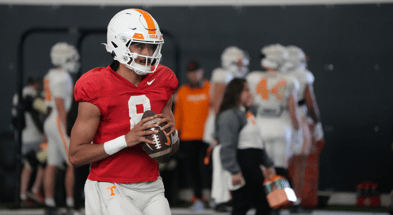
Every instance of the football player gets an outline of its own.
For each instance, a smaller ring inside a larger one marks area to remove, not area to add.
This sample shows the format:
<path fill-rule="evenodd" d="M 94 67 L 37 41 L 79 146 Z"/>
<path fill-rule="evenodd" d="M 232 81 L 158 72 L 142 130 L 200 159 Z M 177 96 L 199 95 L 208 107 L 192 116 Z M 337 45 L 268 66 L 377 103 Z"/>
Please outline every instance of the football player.
<path fill-rule="evenodd" d="M 20 103 L 23 104 L 24 110 L 23 116 L 24 120 L 24 124 L 22 132 L 22 159 L 23 167 L 21 175 L 20 197 L 23 202 L 28 202 L 28 196 L 42 204 L 43 200 L 40 190 L 43 182 L 44 167 L 37 161 L 36 155 L 40 149 L 40 145 L 43 141 L 41 114 L 40 110 L 34 107 L 34 102 L 38 100 L 42 100 L 39 96 L 39 91 L 41 87 L 41 80 L 34 76 L 27 77 L 27 84 L 22 91 L 22 98 L 19 98 L 18 94 L 15 94 L 13 98 L 13 109 L 12 107 L 13 124 L 14 128 L 18 128 L 17 119 L 17 107 Z M 31 176 L 36 169 L 36 177 L 30 193 L 28 190 Z"/>
<path fill-rule="evenodd" d="M 127 9 L 119 12 L 108 23 L 106 50 L 112 55 L 114 60 L 112 64 L 106 67 L 99 67 L 91 70 L 83 75 L 76 83 L 74 95 L 79 104 L 77 118 L 71 132 L 70 161 L 75 166 L 91 163 L 91 170 L 85 185 L 85 209 L 87 215 L 112 214 L 120 215 L 124 214 L 147 215 L 166 215 L 171 214 L 169 204 L 164 195 L 164 186 L 158 170 L 158 162 L 151 158 L 143 149 L 140 143 L 144 142 L 154 144 L 143 136 L 158 133 L 149 129 L 164 123 L 168 124 L 160 129 L 171 128 L 169 133 L 175 143 L 173 153 L 178 145 L 174 119 L 171 109 L 172 105 L 172 96 L 178 85 L 178 81 L 173 71 L 159 63 L 161 58 L 161 49 L 164 43 L 163 36 L 155 19 L 148 13 L 139 9 Z M 147 109 L 160 114 L 142 119 L 143 114 Z M 162 118 L 155 124 L 143 124 L 157 117 Z"/>
<path fill-rule="evenodd" d="M 314 207 L 317 205 L 318 173 L 318 155 L 323 146 L 321 142 L 323 138 L 323 133 L 320 121 L 319 112 L 314 93 L 313 88 L 314 77 L 311 72 L 306 69 L 306 55 L 301 48 L 294 46 L 286 46 L 289 56 L 286 66 L 288 70 L 288 75 L 295 77 L 299 81 L 298 100 L 298 104 L 301 120 L 301 124 L 303 135 L 303 143 L 302 150 L 295 154 L 291 160 L 290 175 L 291 173 L 293 180 L 299 181 L 293 185 L 302 187 L 296 188 L 296 190 L 302 190 L 300 194 L 303 207 Z M 313 173 L 311 177 L 305 177 L 305 172 Z"/>
<path fill-rule="evenodd" d="M 64 42 L 58 42 L 51 49 L 50 55 L 52 63 L 56 67 L 49 70 L 45 76 L 43 81 L 45 96 L 45 100 L 46 104 L 49 109 L 49 114 L 44 123 L 44 131 L 48 140 L 48 158 L 44 181 L 45 203 L 51 212 L 56 206 L 54 198 L 55 178 L 57 168 L 63 168 L 63 163 L 67 164 L 65 179 L 66 195 L 67 196 L 66 201 L 68 207 L 73 207 L 74 203 L 73 199 L 74 169 L 68 160 L 68 156 L 69 138 L 66 133 L 67 123 L 67 114 L 71 107 L 73 91 L 73 81 L 69 73 L 77 72 L 79 68 L 79 55 L 75 47 Z"/>
<path fill-rule="evenodd" d="M 256 118 L 258 124 L 264 141 L 267 154 L 273 159 L 276 169 L 276 174 L 287 177 L 288 160 L 294 150 L 299 150 L 297 145 L 292 143 L 294 134 L 301 133 L 300 122 L 297 105 L 297 92 L 299 85 L 295 78 L 285 75 L 283 70 L 281 70 L 288 57 L 288 53 L 283 45 L 277 44 L 272 44 L 262 48 L 261 52 L 263 56 L 261 63 L 262 67 L 266 69 L 266 72 L 255 71 L 250 73 L 246 77 L 254 97 L 255 104 L 258 105 L 258 112 Z"/>
<path fill-rule="evenodd" d="M 240 78 L 245 77 L 248 71 L 249 59 L 248 53 L 234 46 L 226 47 L 221 56 L 221 63 L 222 67 L 214 69 L 211 76 L 211 85 L 210 92 L 211 96 L 210 104 L 211 110 L 208 118 L 205 124 L 204 141 L 213 145 L 214 139 L 214 126 L 215 116 L 218 112 L 224 93 L 226 86 L 233 78 L 238 77 Z"/>

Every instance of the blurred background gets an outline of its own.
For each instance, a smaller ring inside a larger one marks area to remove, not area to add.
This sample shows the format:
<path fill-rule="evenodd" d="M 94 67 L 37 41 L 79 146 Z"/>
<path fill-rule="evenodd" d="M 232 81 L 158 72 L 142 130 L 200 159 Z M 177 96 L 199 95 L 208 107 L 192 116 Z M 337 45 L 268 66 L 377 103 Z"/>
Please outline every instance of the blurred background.
<path fill-rule="evenodd" d="M 163 57 L 161 63 L 173 69 L 182 85 L 186 80 L 185 73 L 186 65 L 189 60 L 198 60 L 205 70 L 205 78 L 210 79 L 212 70 L 221 65 L 220 57 L 223 50 L 232 44 L 249 52 L 250 58 L 250 71 L 262 70 L 260 63 L 260 51 L 263 46 L 274 43 L 285 45 L 295 45 L 303 49 L 309 58 L 308 68 L 315 76 L 314 88 L 321 115 L 326 144 L 321 154 L 319 187 L 319 191 L 332 191 L 336 193 L 355 193 L 357 185 L 363 181 L 371 181 L 378 184 L 378 191 L 383 194 L 388 194 L 393 189 L 393 155 L 392 151 L 393 127 L 393 0 L 343 0 L 339 1 L 319 0 L 257 0 L 228 1 L 214 0 L 205 1 L 185 0 L 155 0 L 137 1 L 113 0 L 109 1 L 97 0 L 59 0 L 55 1 L 33 0 L 0 0 L 0 25 L 2 29 L 0 36 L 0 69 L 0 88 L 2 104 L 0 110 L 0 202 L 12 201 L 18 174 L 15 170 L 17 155 L 13 132 L 10 128 L 11 119 L 12 97 L 19 90 L 17 86 L 25 86 L 26 77 L 34 74 L 42 78 L 51 66 L 49 54 L 50 49 L 57 41 L 65 41 L 75 45 L 80 50 L 82 66 L 81 72 L 74 77 L 75 81 L 82 74 L 95 67 L 108 65 L 111 61 L 111 57 L 100 43 L 106 43 L 106 28 L 112 16 L 122 9 L 136 7 L 147 11 L 157 20 L 164 35 Z"/>

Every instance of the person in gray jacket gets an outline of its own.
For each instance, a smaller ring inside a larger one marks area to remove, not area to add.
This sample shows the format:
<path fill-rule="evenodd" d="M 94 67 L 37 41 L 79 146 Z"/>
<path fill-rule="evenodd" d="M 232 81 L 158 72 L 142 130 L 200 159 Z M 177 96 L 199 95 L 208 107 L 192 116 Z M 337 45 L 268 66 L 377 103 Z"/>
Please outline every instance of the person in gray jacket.
<path fill-rule="evenodd" d="M 239 78 L 235 78 L 227 86 L 222 103 L 220 107 L 216 121 L 216 139 L 222 146 L 220 153 L 222 167 L 231 173 L 232 177 L 232 185 L 241 187 L 232 191 L 233 201 L 233 206 L 232 215 L 245 215 L 253 205 L 256 209 L 256 215 L 269 214 L 271 210 L 267 202 L 263 186 L 264 177 L 270 177 L 275 174 L 274 164 L 265 152 L 262 138 L 257 124 L 254 118 L 256 109 L 253 105 L 253 99 L 248 84 L 245 79 Z M 264 176 L 261 169 L 261 164 L 267 169 Z"/>

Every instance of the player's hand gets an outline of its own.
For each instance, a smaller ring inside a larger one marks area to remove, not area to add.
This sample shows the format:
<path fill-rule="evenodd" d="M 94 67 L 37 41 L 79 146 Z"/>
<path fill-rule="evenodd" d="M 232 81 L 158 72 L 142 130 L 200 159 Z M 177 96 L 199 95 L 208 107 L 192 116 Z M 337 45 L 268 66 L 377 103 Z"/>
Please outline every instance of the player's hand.
<path fill-rule="evenodd" d="M 169 128 L 171 129 L 169 133 L 166 134 L 168 135 L 172 135 L 176 128 L 175 129 L 175 125 L 174 120 L 166 115 L 162 114 L 157 114 L 153 117 L 158 118 L 162 118 L 156 123 L 160 125 L 165 122 L 168 123 L 165 126 L 161 127 L 161 130 L 165 130 L 165 129 Z"/>
<path fill-rule="evenodd" d="M 269 167 L 271 168 L 266 168 L 264 174 L 265 178 L 273 178 L 276 174 L 275 168 L 273 167 Z"/>
<path fill-rule="evenodd" d="M 153 128 L 158 126 L 158 124 L 149 124 L 143 125 L 147 122 L 154 119 L 153 115 L 152 117 L 148 117 L 143 119 L 130 130 L 125 136 L 126 142 L 128 147 L 130 147 L 142 142 L 145 142 L 150 144 L 154 144 L 154 142 L 145 138 L 144 135 L 155 134 L 159 132 L 155 130 L 153 131 L 149 128 Z"/>
<path fill-rule="evenodd" d="M 244 180 L 241 172 L 239 173 L 238 173 L 234 175 L 232 175 L 232 184 L 233 186 L 240 185 L 244 182 Z"/>

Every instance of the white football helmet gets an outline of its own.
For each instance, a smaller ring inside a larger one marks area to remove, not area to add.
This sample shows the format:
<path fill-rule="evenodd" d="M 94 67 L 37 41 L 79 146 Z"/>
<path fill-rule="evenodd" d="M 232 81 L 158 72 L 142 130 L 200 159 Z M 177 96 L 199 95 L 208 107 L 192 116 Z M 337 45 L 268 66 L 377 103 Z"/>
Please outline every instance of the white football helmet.
<path fill-rule="evenodd" d="M 235 46 L 231 46 L 226 48 L 223 52 L 221 56 L 221 60 L 222 66 L 225 70 L 229 71 L 236 77 L 244 77 L 248 71 L 248 68 L 250 59 L 248 54 L 244 51 Z"/>
<path fill-rule="evenodd" d="M 271 44 L 273 45 L 269 45 L 262 48 L 261 52 L 264 56 L 265 57 L 261 59 L 261 63 L 262 67 L 275 69 L 281 71 L 281 68 L 288 59 L 288 53 L 285 47 L 279 44 Z"/>
<path fill-rule="evenodd" d="M 78 52 L 75 47 L 65 42 L 57 42 L 51 49 L 50 55 L 52 64 L 56 66 L 59 66 L 71 73 L 74 73 L 78 71 L 80 66 L 79 59 L 80 57 Z"/>
<path fill-rule="evenodd" d="M 117 13 L 109 22 L 107 30 L 107 39 L 106 50 L 112 54 L 114 60 L 116 60 L 139 75 L 144 75 L 148 73 L 152 73 L 156 70 L 161 58 L 161 50 L 164 40 L 157 22 L 149 13 L 139 9 L 127 9 Z M 157 46 L 152 56 L 147 56 L 136 53 L 131 53 L 129 49 L 130 45 L 134 42 L 139 43 L 153 44 Z M 147 59 L 145 65 L 138 64 L 135 61 L 139 56 Z"/>
<path fill-rule="evenodd" d="M 291 69 L 298 68 L 306 69 L 306 56 L 302 49 L 296 46 L 291 45 L 286 47 L 287 50 L 289 55 L 288 61 L 292 67 Z"/>

